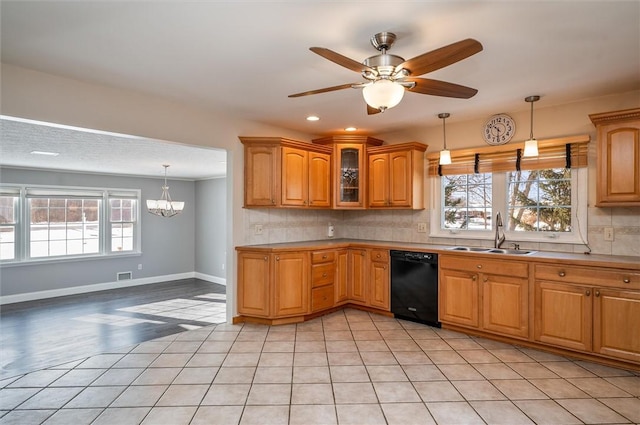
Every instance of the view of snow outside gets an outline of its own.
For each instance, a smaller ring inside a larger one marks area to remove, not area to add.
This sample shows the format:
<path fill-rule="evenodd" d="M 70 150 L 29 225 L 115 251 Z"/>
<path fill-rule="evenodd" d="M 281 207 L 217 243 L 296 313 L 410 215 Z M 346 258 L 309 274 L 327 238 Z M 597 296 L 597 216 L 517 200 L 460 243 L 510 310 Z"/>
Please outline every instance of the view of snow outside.
<path fill-rule="evenodd" d="M 570 232 L 572 228 L 571 223 L 571 169 L 549 169 L 547 170 L 517 171 L 507 173 L 507 210 L 508 220 L 506 224 L 509 231 L 537 231 Z M 485 174 L 451 175 L 442 177 L 443 211 L 443 229 L 491 230 L 493 213 L 492 206 L 492 173 Z"/>

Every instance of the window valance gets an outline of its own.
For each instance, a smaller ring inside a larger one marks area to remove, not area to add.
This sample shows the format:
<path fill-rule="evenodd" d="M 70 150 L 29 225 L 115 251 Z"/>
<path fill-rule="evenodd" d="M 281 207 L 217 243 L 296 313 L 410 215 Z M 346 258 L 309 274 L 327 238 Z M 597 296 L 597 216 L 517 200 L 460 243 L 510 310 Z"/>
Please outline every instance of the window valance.
<path fill-rule="evenodd" d="M 561 138 L 542 140 L 538 140 L 539 152 L 538 157 L 522 157 L 524 143 L 520 143 L 496 146 L 455 150 L 451 151 L 452 164 L 439 166 L 439 152 L 435 152 L 426 156 L 429 162 L 429 175 L 433 176 L 440 175 L 452 175 L 511 171 L 516 170 L 529 170 L 559 168 L 579 168 L 588 166 L 588 144 L 590 140 L 589 135 L 580 135 Z"/>

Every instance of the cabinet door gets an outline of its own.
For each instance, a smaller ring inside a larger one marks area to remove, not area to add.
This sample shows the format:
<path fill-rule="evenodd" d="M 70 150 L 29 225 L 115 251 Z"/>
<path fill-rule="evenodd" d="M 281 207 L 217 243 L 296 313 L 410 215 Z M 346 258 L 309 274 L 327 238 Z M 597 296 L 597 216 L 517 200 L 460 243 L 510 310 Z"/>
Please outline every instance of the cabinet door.
<path fill-rule="evenodd" d="M 393 152 L 389 154 L 389 195 L 388 200 L 390 206 L 399 206 L 408 207 L 412 205 L 412 164 L 411 157 L 412 153 L 408 150 L 403 152 Z"/>
<path fill-rule="evenodd" d="M 336 261 L 336 275 L 334 283 L 335 295 L 335 303 L 342 303 L 347 301 L 349 297 L 348 290 L 348 278 L 349 274 L 348 259 L 348 250 L 342 250 L 337 252 Z"/>
<path fill-rule="evenodd" d="M 367 304 L 368 298 L 366 288 L 366 279 L 368 275 L 366 265 L 367 267 L 367 258 L 365 250 L 349 250 L 350 270 L 348 284 L 348 297 L 351 302 L 363 304 Z"/>
<path fill-rule="evenodd" d="M 534 318 L 534 340 L 542 342 L 583 351 L 590 351 L 592 347 L 592 288 L 575 285 L 540 281 L 535 281 Z"/>
<path fill-rule="evenodd" d="M 370 207 L 384 207 L 388 205 L 389 187 L 389 154 L 374 154 L 369 155 L 368 168 L 369 178 L 368 203 Z"/>
<path fill-rule="evenodd" d="M 602 289 L 596 288 L 594 296 L 594 322 L 593 326 L 594 344 L 593 348 L 595 352 L 619 358 L 640 362 L 640 293 L 613 289 Z"/>
<path fill-rule="evenodd" d="M 274 315 L 277 317 L 308 314 L 309 310 L 309 270 L 308 253 L 287 253 L 275 254 L 274 260 Z"/>
<path fill-rule="evenodd" d="M 598 151 L 597 206 L 620 205 L 640 205 L 640 122 L 629 122 L 604 125 L 599 129 Z"/>
<path fill-rule="evenodd" d="M 389 266 L 387 262 L 371 262 L 369 285 L 369 306 L 389 311 L 390 309 L 390 283 Z"/>
<path fill-rule="evenodd" d="M 336 207 L 347 208 L 364 208 L 364 180 L 365 176 L 364 157 L 364 149 L 362 144 L 340 144 L 336 146 L 335 155 L 335 173 L 334 177 L 336 184 L 335 188 L 336 194 L 334 203 Z"/>
<path fill-rule="evenodd" d="M 273 146 L 247 146 L 245 149 L 245 175 L 244 179 L 245 183 L 245 206 L 277 206 L 278 183 L 277 170 L 277 147 Z"/>
<path fill-rule="evenodd" d="M 270 296 L 271 298 L 270 284 L 271 272 L 270 267 L 269 254 L 259 253 L 242 252 L 238 254 L 238 286 L 237 290 L 238 302 L 237 306 L 239 314 L 262 317 L 268 317 L 270 312 Z"/>
<path fill-rule="evenodd" d="M 477 275 L 469 272 L 450 270 L 441 270 L 439 286 L 439 311 L 440 321 L 456 324 L 474 327 L 479 327 L 479 307 L 478 296 L 479 298 Z"/>
<path fill-rule="evenodd" d="M 331 208 L 331 156 L 327 154 L 314 152 L 308 152 L 309 159 L 308 170 L 308 194 L 309 206 L 317 208 L 323 207 L 327 208 Z"/>
<path fill-rule="evenodd" d="M 308 201 L 308 152 L 304 150 L 288 147 L 282 147 L 282 180 L 281 185 L 282 189 L 281 200 L 281 204 L 285 206 L 306 206 Z"/>
<path fill-rule="evenodd" d="M 482 328 L 488 331 L 519 337 L 528 338 L 528 279 L 482 274 L 481 278 L 482 298 Z"/>

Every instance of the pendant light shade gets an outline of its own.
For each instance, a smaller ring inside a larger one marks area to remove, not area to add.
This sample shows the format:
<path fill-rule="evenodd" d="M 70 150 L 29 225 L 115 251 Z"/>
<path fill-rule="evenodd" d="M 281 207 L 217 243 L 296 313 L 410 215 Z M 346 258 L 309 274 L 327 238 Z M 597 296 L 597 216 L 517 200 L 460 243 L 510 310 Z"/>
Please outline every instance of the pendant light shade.
<path fill-rule="evenodd" d="M 169 188 L 167 184 L 167 169 L 170 165 L 163 165 L 165 171 L 164 184 L 162 187 L 162 194 L 160 199 L 156 200 L 147 200 L 146 203 L 148 212 L 152 214 L 164 217 L 172 217 L 182 212 L 186 203 L 178 201 L 172 201 L 169 192 Z"/>
<path fill-rule="evenodd" d="M 451 115 L 448 113 L 441 113 L 437 116 L 443 120 L 443 138 L 444 144 L 443 149 L 440 153 L 440 157 L 439 162 L 440 165 L 447 165 L 451 164 L 451 155 L 449 151 L 446 146 L 446 133 L 445 120 Z"/>
<path fill-rule="evenodd" d="M 531 124 L 530 137 L 525 142 L 523 157 L 534 157 L 538 156 L 538 144 L 536 140 L 533 135 L 533 103 L 539 100 L 540 96 L 535 95 L 531 96 L 525 98 L 525 101 L 531 103 L 531 118 L 530 116 Z"/>
<path fill-rule="evenodd" d="M 378 109 L 382 112 L 399 104 L 403 97 L 405 90 L 403 86 L 399 84 L 386 79 L 381 79 L 365 86 L 362 91 L 365 102 L 373 108 Z"/>

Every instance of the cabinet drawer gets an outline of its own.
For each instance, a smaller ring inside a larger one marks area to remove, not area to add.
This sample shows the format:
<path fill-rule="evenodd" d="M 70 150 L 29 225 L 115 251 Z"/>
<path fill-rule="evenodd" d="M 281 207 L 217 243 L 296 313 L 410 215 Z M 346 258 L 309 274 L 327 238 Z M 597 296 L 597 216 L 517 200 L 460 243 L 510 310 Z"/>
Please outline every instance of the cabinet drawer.
<path fill-rule="evenodd" d="M 538 280 L 545 280 L 576 283 L 583 285 L 589 285 L 609 287 L 616 287 L 628 289 L 640 289 L 640 273 L 629 271 L 610 269 L 603 269 L 592 267 L 575 267 L 535 264 L 535 278 Z"/>
<path fill-rule="evenodd" d="M 509 276 L 518 277 L 528 277 L 528 264 L 523 262 L 494 259 L 477 258 L 468 258 L 460 256 L 454 256 L 442 255 L 439 260 L 441 268 L 457 270 L 463 270 L 471 272 L 484 273 Z"/>
<path fill-rule="evenodd" d="M 312 287 L 314 288 L 320 286 L 326 285 L 334 282 L 335 268 L 335 264 L 333 263 L 326 264 L 312 265 Z"/>
<path fill-rule="evenodd" d="M 312 306 L 312 311 L 317 311 L 330 308 L 334 305 L 334 285 L 329 285 L 313 289 L 312 290 L 312 298 L 311 302 Z"/>
<path fill-rule="evenodd" d="M 312 264 L 317 264 L 322 263 L 333 262 L 335 259 L 335 251 L 316 251 L 312 252 L 311 257 Z"/>
<path fill-rule="evenodd" d="M 390 251 L 386 250 L 373 249 L 372 251 L 371 249 L 371 261 L 380 262 L 388 262 L 389 260 L 389 252 Z"/>

